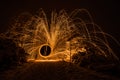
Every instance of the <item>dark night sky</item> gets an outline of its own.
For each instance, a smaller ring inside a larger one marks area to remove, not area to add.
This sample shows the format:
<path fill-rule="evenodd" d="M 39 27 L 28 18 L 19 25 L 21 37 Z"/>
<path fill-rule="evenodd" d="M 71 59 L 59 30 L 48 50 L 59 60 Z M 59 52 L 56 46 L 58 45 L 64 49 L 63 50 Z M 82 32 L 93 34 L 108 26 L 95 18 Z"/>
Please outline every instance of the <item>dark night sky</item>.
<path fill-rule="evenodd" d="M 68 11 L 71 11 L 77 8 L 84 8 L 88 10 L 91 14 L 95 22 L 96 23 L 101 26 L 102 26 L 102 29 L 106 32 L 113 35 L 115 37 L 119 40 L 120 40 L 120 35 L 119 31 L 120 27 L 120 21 L 119 6 L 120 4 L 117 2 L 120 0 L 0 0 L 1 1 L 0 4 L 0 32 L 2 32 L 6 30 L 7 28 L 6 26 L 11 19 L 11 18 L 17 14 L 19 14 L 26 11 L 31 12 L 33 12 L 40 8 L 43 8 L 44 11 L 48 13 L 49 13 L 53 10 L 57 10 L 58 11 L 62 9 L 64 9 Z"/>
<path fill-rule="evenodd" d="M 11 18 L 17 14 L 27 11 L 29 12 L 33 12 L 40 8 L 44 8 L 42 9 L 46 11 L 45 12 L 49 13 L 53 10 L 55 10 L 55 9 L 59 11 L 59 10 L 64 9 L 68 11 L 71 11 L 77 8 L 84 8 L 88 10 L 91 14 L 92 15 L 94 20 L 95 20 L 95 23 L 100 24 L 98 25 L 102 26 L 103 30 L 108 32 L 109 33 L 113 35 L 117 35 L 117 39 L 118 38 L 120 37 L 119 30 L 120 29 L 119 26 L 120 26 L 119 23 L 119 2 L 118 4 L 117 0 L 0 0 L 1 1 L 0 4 L 0 31 L 3 31 L 7 28 L 5 27 L 9 20 L 10 22 Z"/>

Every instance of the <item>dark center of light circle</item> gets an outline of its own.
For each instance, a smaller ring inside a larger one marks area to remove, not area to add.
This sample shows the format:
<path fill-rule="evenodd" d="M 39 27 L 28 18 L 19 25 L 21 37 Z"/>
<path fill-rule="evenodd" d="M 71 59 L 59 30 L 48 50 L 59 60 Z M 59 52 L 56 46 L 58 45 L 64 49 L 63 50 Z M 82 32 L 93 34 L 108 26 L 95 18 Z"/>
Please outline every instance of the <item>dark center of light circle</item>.
<path fill-rule="evenodd" d="M 41 47 L 40 51 L 41 55 L 46 56 L 48 56 L 51 52 L 51 47 L 47 45 L 45 45 Z"/>

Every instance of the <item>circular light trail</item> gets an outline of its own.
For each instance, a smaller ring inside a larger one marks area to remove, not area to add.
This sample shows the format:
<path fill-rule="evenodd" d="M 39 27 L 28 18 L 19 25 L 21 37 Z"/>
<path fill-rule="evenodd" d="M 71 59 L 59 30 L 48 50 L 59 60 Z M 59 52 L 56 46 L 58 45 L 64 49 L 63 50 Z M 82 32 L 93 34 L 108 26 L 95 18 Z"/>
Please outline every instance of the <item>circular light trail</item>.
<path fill-rule="evenodd" d="M 40 53 L 42 56 L 46 56 L 50 55 L 51 51 L 51 47 L 47 45 L 43 45 L 40 49 Z"/>

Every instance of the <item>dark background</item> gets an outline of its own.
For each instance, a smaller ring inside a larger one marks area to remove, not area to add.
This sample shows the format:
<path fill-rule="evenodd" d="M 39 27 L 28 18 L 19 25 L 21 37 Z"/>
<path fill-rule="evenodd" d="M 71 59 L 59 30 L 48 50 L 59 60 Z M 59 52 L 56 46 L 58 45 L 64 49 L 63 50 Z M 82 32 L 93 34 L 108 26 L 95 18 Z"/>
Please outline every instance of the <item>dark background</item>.
<path fill-rule="evenodd" d="M 120 22 L 119 5 L 120 5 L 118 1 L 120 0 L 0 0 L 0 32 L 3 32 L 7 30 L 7 26 L 8 22 L 12 19 L 12 17 L 23 12 L 33 12 L 39 9 L 39 8 L 43 8 L 44 11 L 48 14 L 50 14 L 52 10 L 56 10 L 58 11 L 62 9 L 64 9 L 69 12 L 72 11 L 77 8 L 84 8 L 88 10 L 91 14 L 95 22 L 96 23 L 102 27 L 103 31 L 104 31 L 110 34 L 115 37 L 119 42 L 120 40 L 120 35 L 119 31 L 120 27 Z"/>

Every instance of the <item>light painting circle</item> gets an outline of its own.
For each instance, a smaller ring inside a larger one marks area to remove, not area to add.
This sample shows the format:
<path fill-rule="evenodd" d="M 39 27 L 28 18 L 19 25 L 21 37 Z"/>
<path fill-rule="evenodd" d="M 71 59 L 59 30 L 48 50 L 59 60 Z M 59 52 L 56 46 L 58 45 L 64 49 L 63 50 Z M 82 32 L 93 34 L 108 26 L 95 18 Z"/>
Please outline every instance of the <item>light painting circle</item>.
<path fill-rule="evenodd" d="M 46 56 L 50 55 L 51 51 L 51 47 L 47 45 L 43 45 L 40 49 L 40 53 L 42 56 Z"/>

